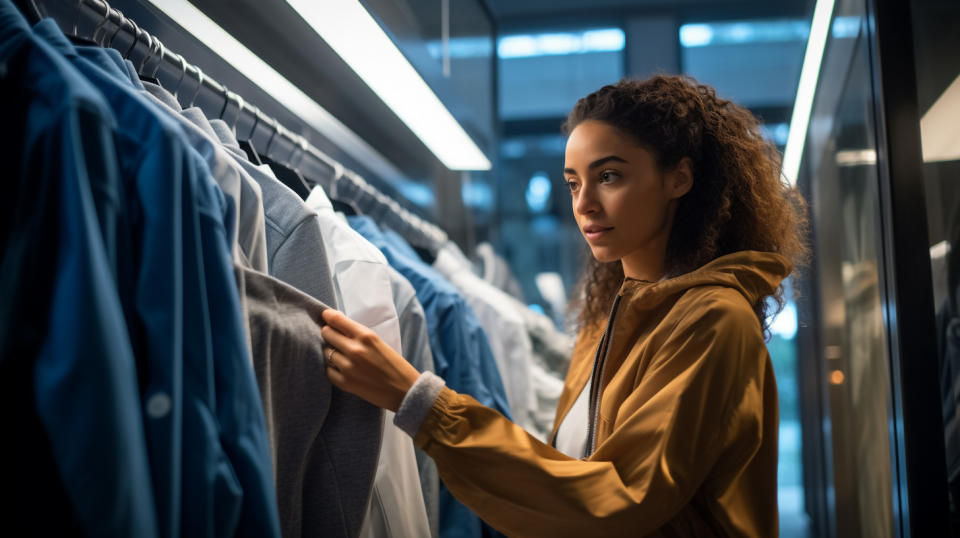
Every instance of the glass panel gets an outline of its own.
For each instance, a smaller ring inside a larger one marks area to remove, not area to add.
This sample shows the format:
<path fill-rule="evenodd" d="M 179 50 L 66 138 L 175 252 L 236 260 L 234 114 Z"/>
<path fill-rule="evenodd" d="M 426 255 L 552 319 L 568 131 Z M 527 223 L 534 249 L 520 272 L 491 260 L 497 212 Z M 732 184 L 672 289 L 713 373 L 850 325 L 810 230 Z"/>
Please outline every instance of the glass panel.
<path fill-rule="evenodd" d="M 852 38 L 834 33 L 828 44 L 827 68 L 821 78 L 818 99 L 835 101 L 825 110 L 821 101 L 812 119 L 813 146 L 823 149 L 812 173 L 814 218 L 823 360 L 829 418 L 829 433 L 832 467 L 834 534 L 843 537 L 881 537 L 894 535 L 891 441 L 888 425 L 892 414 L 887 339 L 883 316 L 884 274 L 875 117 L 868 39 L 861 19 L 859 37 Z M 841 78 L 829 76 L 830 54 L 847 53 Z M 838 41 L 853 39 L 853 49 Z M 849 5 L 862 13 L 862 5 Z"/>
<path fill-rule="evenodd" d="M 960 296 L 960 249 L 953 249 L 960 237 L 960 113 L 960 54 L 960 34 L 956 30 L 960 24 L 960 3 L 944 1 L 920 0 L 911 3 L 919 113 L 921 117 L 921 135 L 924 165 L 923 178 L 927 202 L 930 253 L 937 322 L 941 380 L 942 409 L 944 421 L 948 479 L 951 493 L 951 516 L 954 536 L 960 535 L 960 414 Z"/>
<path fill-rule="evenodd" d="M 501 36 L 498 43 L 500 116 L 502 120 L 565 117 L 577 100 L 606 84 L 614 83 L 624 75 L 624 59 L 625 35 L 621 28 L 593 28 L 576 31 Z"/>
<path fill-rule="evenodd" d="M 748 20 L 731 22 L 686 24 L 680 27 L 679 34 L 684 72 L 717 89 L 718 94 L 750 108 L 788 106 L 794 102 L 809 26 L 809 20 Z"/>

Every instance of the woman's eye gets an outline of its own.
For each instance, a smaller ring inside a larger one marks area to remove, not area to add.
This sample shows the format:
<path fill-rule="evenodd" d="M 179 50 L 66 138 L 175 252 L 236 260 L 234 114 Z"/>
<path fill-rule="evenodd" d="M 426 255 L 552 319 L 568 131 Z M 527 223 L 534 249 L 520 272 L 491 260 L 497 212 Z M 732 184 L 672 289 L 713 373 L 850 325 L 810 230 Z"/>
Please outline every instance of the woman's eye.
<path fill-rule="evenodd" d="M 600 175 L 601 182 L 610 182 L 615 180 L 621 177 L 616 172 L 608 171 L 603 171 Z"/>
<path fill-rule="evenodd" d="M 571 192 L 575 192 L 579 187 L 578 183 L 574 181 L 568 181 L 566 182 Z"/>

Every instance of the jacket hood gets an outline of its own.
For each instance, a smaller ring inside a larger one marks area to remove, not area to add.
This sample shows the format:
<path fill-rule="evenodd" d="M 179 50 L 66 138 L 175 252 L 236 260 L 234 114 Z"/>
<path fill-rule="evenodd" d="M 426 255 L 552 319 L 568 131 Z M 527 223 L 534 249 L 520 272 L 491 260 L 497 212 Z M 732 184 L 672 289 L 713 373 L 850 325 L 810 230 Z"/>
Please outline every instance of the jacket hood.
<path fill-rule="evenodd" d="M 780 284 L 792 271 L 792 264 L 784 257 L 775 253 L 755 251 L 741 251 L 722 256 L 689 273 L 652 283 L 627 278 L 620 290 L 624 298 L 636 299 L 643 295 L 643 301 L 631 301 L 635 307 L 643 308 L 644 303 L 654 308 L 665 300 L 674 298 L 692 288 L 703 286 L 721 286 L 735 289 L 752 305 L 756 304 L 760 299 L 774 293 Z"/>

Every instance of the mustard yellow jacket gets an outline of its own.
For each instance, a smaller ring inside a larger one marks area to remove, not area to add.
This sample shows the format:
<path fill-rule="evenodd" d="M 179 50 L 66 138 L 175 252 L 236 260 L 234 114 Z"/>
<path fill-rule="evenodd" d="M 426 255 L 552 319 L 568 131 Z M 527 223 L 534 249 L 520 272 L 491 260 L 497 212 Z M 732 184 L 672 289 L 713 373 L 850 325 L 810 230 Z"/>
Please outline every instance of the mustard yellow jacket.
<path fill-rule="evenodd" d="M 724 256 L 688 274 L 654 283 L 628 280 L 622 285 L 600 383 L 599 406 L 594 452 L 584 461 L 572 458 L 539 441 L 495 411 L 466 396 L 444 387 L 414 438 L 416 443 L 436 461 L 440 476 L 453 494 L 493 527 L 514 537 L 599 536 L 778 536 L 777 484 L 778 408 L 774 374 L 758 320 L 750 304 L 773 292 L 792 269 L 782 256 L 748 250 Z M 606 324 L 580 332 L 559 405 L 552 436 L 590 377 Z"/>

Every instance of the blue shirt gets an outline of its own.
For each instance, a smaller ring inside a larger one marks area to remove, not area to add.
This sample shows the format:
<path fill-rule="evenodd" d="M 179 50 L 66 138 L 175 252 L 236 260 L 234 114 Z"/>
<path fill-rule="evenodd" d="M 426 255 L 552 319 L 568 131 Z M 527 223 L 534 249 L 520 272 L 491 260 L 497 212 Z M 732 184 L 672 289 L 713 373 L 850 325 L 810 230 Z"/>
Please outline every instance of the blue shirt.
<path fill-rule="evenodd" d="M 26 290 L 36 299 L 40 291 L 48 302 L 31 307 L 46 311 L 42 326 L 19 326 L 16 318 L 2 318 L 2 363 L 4 389 L 11 388 L 31 397 L 13 410 L 21 422 L 26 415 L 35 417 L 40 430 L 24 431 L 5 441 L 4 453 L 23 443 L 23 461 L 9 461 L 6 483 L 14 494 L 8 513 L 13 518 L 37 517 L 23 523 L 36 534 L 71 532 L 92 536 L 156 536 L 157 524 L 142 421 L 133 352 L 124 319 L 100 218 L 111 220 L 110 210 L 96 202 L 116 195 L 113 172 L 97 165 L 113 159 L 109 153 L 109 131 L 115 120 L 101 95 L 47 44 L 33 36 L 21 14 L 9 0 L 0 0 L 0 74 L 5 111 L 5 128 L 19 135 L 0 145 L 9 193 L 52 210 L 42 220 L 53 221 L 39 244 L 17 244 L 38 229 L 20 227 L 35 220 L 15 220 L 3 250 L 2 290 L 23 282 L 7 279 L 37 254 L 29 249 L 52 249 L 55 266 L 41 269 L 50 281 L 33 281 L 39 288 Z M 25 485 L 9 480 L 10 475 L 21 476 L 21 468 L 31 472 Z M 78 138 L 83 132 L 96 136 L 96 144 L 86 144 Z M 45 190 L 15 193 L 13 185 Z M 34 501 L 47 510 L 35 514 Z M 22 296 L 4 293 L 5 302 Z M 12 369 L 25 378 L 6 377 Z M 67 505 L 52 502 L 62 495 Z M 38 477 L 51 479 L 36 484 Z M 30 498 L 39 491 L 43 497 Z"/>
<path fill-rule="evenodd" d="M 510 417 L 506 395 L 489 342 L 474 313 L 456 289 L 432 268 L 419 259 L 415 251 L 398 235 L 380 230 L 371 218 L 364 216 L 351 216 L 347 218 L 352 227 L 383 252 L 389 263 L 410 281 L 425 312 L 436 372 L 452 390 L 470 395 L 483 404 L 497 410 L 505 416 Z M 478 538 L 482 535 L 480 519 L 452 496 L 442 483 L 439 497 L 440 533 L 443 538 L 465 537 Z"/>
<path fill-rule="evenodd" d="M 142 329 L 144 407 L 162 536 L 186 533 L 208 536 L 279 536 L 279 525 L 264 418 L 246 344 L 224 221 L 232 210 L 213 181 L 201 156 L 189 146 L 179 126 L 134 88 L 114 60 L 117 52 L 93 47 L 73 48 L 52 21 L 43 21 L 34 30 L 59 48 L 108 98 L 119 121 L 115 134 L 123 179 L 131 185 L 130 251 L 140 254 L 127 261 L 133 277 L 127 288 L 133 313 Z"/>

